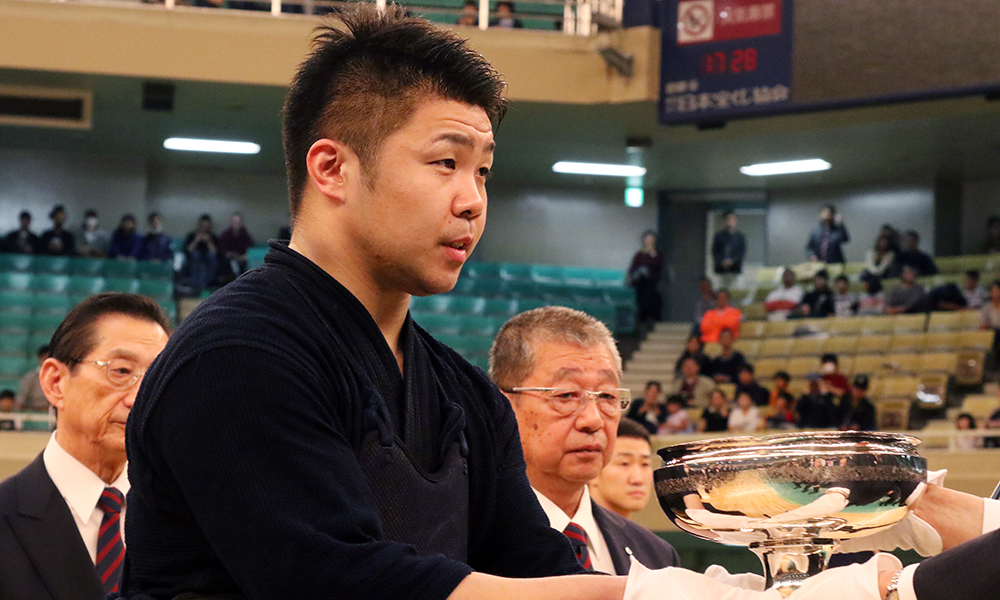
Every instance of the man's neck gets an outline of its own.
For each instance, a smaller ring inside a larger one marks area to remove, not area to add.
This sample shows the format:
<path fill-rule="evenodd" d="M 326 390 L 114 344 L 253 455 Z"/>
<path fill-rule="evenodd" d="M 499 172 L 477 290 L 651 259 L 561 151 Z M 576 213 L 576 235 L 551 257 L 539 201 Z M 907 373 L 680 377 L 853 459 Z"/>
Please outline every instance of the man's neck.
<path fill-rule="evenodd" d="M 358 261 L 347 259 L 356 253 L 337 248 L 335 241 L 338 236 L 321 237 L 319 240 L 305 232 L 296 231 L 288 247 L 309 259 L 341 284 L 362 304 L 372 317 L 394 355 L 401 372 L 403 367 L 403 354 L 400 342 L 400 335 L 409 307 L 409 294 L 383 290 L 373 276 Z"/>
<path fill-rule="evenodd" d="M 585 483 L 569 482 L 563 480 L 557 481 L 539 481 L 540 478 L 536 477 L 531 483 L 535 489 L 555 504 L 571 519 L 575 516 L 580 504 L 586 484 Z"/>
<path fill-rule="evenodd" d="M 114 452 L 102 449 L 96 449 L 85 440 L 77 440 L 71 436 L 61 436 L 56 432 L 56 441 L 60 447 L 95 474 L 104 482 L 109 485 L 116 481 L 124 469 L 126 462 L 125 452 Z"/>

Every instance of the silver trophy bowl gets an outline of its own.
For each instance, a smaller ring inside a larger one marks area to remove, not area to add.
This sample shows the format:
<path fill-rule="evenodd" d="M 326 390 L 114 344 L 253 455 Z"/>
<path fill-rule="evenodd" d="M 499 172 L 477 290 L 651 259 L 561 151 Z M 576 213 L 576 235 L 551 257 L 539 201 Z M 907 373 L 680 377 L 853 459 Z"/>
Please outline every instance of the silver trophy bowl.
<path fill-rule="evenodd" d="M 823 431 L 773 435 L 761 437 L 729 437 L 674 445 L 658 450 L 665 464 L 654 473 L 655 489 L 662 509 L 678 527 L 700 538 L 731 545 L 746 545 L 762 559 L 767 586 L 788 596 L 805 578 L 823 571 L 842 540 L 870 535 L 891 527 L 905 517 L 909 509 L 907 499 L 923 488 L 919 484 L 926 481 L 926 460 L 915 452 L 920 439 L 892 433 Z"/>

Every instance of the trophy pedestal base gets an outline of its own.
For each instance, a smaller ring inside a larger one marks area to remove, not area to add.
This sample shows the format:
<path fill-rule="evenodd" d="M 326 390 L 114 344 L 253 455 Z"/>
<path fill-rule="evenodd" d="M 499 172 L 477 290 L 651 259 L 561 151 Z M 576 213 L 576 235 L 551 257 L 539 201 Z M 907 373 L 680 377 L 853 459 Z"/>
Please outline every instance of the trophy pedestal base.
<path fill-rule="evenodd" d="M 808 539 L 793 539 L 771 540 L 752 543 L 749 548 L 758 555 L 763 563 L 767 589 L 775 589 L 785 598 L 798 588 L 806 578 L 818 574 L 826 569 L 830 558 L 837 548 L 837 542 L 831 539 L 812 538 Z"/>

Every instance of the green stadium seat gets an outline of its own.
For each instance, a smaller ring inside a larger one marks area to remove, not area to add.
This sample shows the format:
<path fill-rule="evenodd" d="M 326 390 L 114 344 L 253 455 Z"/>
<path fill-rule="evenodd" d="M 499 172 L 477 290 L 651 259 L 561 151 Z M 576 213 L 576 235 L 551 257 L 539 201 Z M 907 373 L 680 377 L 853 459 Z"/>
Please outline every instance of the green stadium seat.
<path fill-rule="evenodd" d="M 563 279 L 562 270 L 559 266 L 543 265 L 532 265 L 530 268 L 530 276 L 533 281 L 546 284 L 563 284 Z"/>
<path fill-rule="evenodd" d="M 30 313 L 33 296 L 29 291 L 0 291 L 0 313 Z"/>
<path fill-rule="evenodd" d="M 64 295 L 37 295 L 33 298 L 32 305 L 32 312 L 36 315 L 55 315 L 64 317 L 69 311 L 72 306 L 70 298 Z"/>
<path fill-rule="evenodd" d="M 11 291 L 26 291 L 30 290 L 33 276 L 29 273 L 11 272 L 2 272 L 0 275 L 0 291 L 10 290 Z"/>
<path fill-rule="evenodd" d="M 518 304 L 516 300 L 506 299 L 484 299 L 484 314 L 499 317 L 508 318 L 518 313 Z"/>
<path fill-rule="evenodd" d="M 450 312 L 453 296 L 443 295 L 431 295 L 433 296 L 416 297 L 411 297 L 410 310 L 416 313 L 435 313 L 442 314 Z"/>
<path fill-rule="evenodd" d="M 500 278 L 500 264 L 496 263 L 472 262 L 468 262 L 463 267 L 462 272 L 463 276 L 476 279 L 491 278 Z"/>
<path fill-rule="evenodd" d="M 69 272 L 69 257 L 63 256 L 36 256 L 33 262 L 32 269 L 35 274 L 65 274 Z"/>
<path fill-rule="evenodd" d="M 157 299 L 168 299 L 173 297 L 173 282 L 169 280 L 139 280 L 138 285 L 138 293 L 147 296 Z"/>
<path fill-rule="evenodd" d="M 452 296 L 450 303 L 449 312 L 454 313 L 467 314 L 482 315 L 485 309 L 486 299 L 481 297 L 469 296 L 464 297 L 460 296 Z"/>
<path fill-rule="evenodd" d="M 26 332 L 21 334 L 9 333 L 0 334 L 0 356 L 27 357 L 30 353 L 28 346 L 29 337 Z"/>
<path fill-rule="evenodd" d="M 248 268 L 255 268 L 264 264 L 264 258 L 270 249 L 269 246 L 256 246 L 248 249 L 247 256 L 247 260 Z"/>
<path fill-rule="evenodd" d="M 617 306 L 622 305 L 635 306 L 635 292 L 633 288 L 625 287 L 621 288 L 607 288 L 605 294 L 609 301 Z"/>
<path fill-rule="evenodd" d="M 104 291 L 108 291 L 124 293 L 138 293 L 140 283 L 137 279 L 116 277 L 105 277 L 105 287 Z"/>
<path fill-rule="evenodd" d="M 625 271 L 609 269 L 595 269 L 593 272 L 593 283 L 595 287 L 612 288 L 623 288 L 627 287 L 625 283 Z"/>
<path fill-rule="evenodd" d="M 489 367 L 489 361 L 488 356 L 475 356 L 467 359 L 471 364 L 483 370 L 484 371 L 488 371 Z"/>
<path fill-rule="evenodd" d="M 31 328 L 31 315 L 29 311 L 24 313 L 0 313 L 0 334 L 5 335 L 27 334 Z"/>
<path fill-rule="evenodd" d="M 16 379 L 32 368 L 36 361 L 33 359 L 25 357 L 0 356 L 0 378 L 7 379 Z"/>
<path fill-rule="evenodd" d="M 50 423 L 46 421 L 32 420 L 25 420 L 22 427 L 22 431 L 51 431 L 51 427 Z"/>
<path fill-rule="evenodd" d="M 109 259 L 104 262 L 103 275 L 107 278 L 135 278 L 138 270 L 138 261 L 130 259 Z"/>
<path fill-rule="evenodd" d="M 31 318 L 31 327 L 32 333 L 49 333 L 51 335 L 66 316 L 64 312 L 63 314 L 33 314 Z"/>
<path fill-rule="evenodd" d="M 551 305 L 550 303 L 544 300 L 537 298 L 524 298 L 516 300 L 518 313 Z"/>
<path fill-rule="evenodd" d="M 34 256 L 32 255 L 22 254 L 0 253 L 0 272 L 31 272 Z"/>
<path fill-rule="evenodd" d="M 496 333 L 502 323 L 491 317 L 480 315 L 461 314 L 452 316 L 460 325 L 460 330 L 463 334 L 475 336 L 484 336 L 491 339 Z"/>
<path fill-rule="evenodd" d="M 51 330 L 45 331 L 33 331 L 29 337 L 29 350 L 34 352 L 41 347 L 50 344 L 52 335 L 55 330 L 54 326 Z"/>
<path fill-rule="evenodd" d="M 18 391 L 20 383 L 19 378 L 15 378 L 9 375 L 0 374 L 0 390 L 10 390 L 16 393 Z"/>
<path fill-rule="evenodd" d="M 539 284 L 529 280 L 508 280 L 506 283 L 506 292 L 510 295 L 519 298 L 532 298 L 541 296 L 539 288 Z"/>
<path fill-rule="evenodd" d="M 434 334 L 435 339 L 441 343 L 451 348 L 456 349 L 456 345 L 460 347 L 465 337 L 459 334 Z"/>
<path fill-rule="evenodd" d="M 509 283 L 503 280 L 489 278 L 491 279 L 481 279 L 467 280 L 474 282 L 474 287 L 468 293 L 471 295 L 475 295 L 490 298 L 499 298 L 510 297 L 507 293 Z"/>
<path fill-rule="evenodd" d="M 138 261 L 137 266 L 137 276 L 142 280 L 161 280 L 172 281 L 174 273 L 172 263 L 155 261 Z"/>
<path fill-rule="evenodd" d="M 605 296 L 605 289 L 599 288 L 573 287 L 571 289 L 573 298 L 577 301 L 581 302 L 599 304 L 609 303 Z"/>
<path fill-rule="evenodd" d="M 89 258 L 79 257 L 70 259 L 69 264 L 69 274 L 76 276 L 84 276 L 93 277 L 102 276 L 104 267 L 105 259 L 97 258 Z"/>
<path fill-rule="evenodd" d="M 531 279 L 531 265 L 518 264 L 512 263 L 502 263 L 499 268 L 499 274 L 500 278 L 509 281 L 515 281 L 519 280 L 523 281 Z"/>
<path fill-rule="evenodd" d="M 32 277 L 31 288 L 36 294 L 47 294 L 66 295 L 70 279 L 69 275 L 37 274 Z"/>
<path fill-rule="evenodd" d="M 105 284 L 103 277 L 96 276 L 75 275 L 71 276 L 67 288 L 67 292 L 72 296 L 83 296 L 85 297 L 102 292 Z"/>
<path fill-rule="evenodd" d="M 458 335 L 461 331 L 461 322 L 451 315 L 434 313 L 420 313 L 411 315 L 416 323 L 436 337 L 439 335 L 453 334 Z"/>

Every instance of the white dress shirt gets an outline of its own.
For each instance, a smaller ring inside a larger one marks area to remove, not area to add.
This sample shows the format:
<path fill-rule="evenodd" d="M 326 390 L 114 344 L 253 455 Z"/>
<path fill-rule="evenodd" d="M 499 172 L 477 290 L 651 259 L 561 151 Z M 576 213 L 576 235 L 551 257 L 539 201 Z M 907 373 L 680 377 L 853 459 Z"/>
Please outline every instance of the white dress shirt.
<path fill-rule="evenodd" d="M 52 434 L 43 453 L 43 462 L 50 477 L 68 506 L 92 560 L 96 563 L 98 534 L 105 513 L 98 506 L 98 501 L 107 484 L 88 468 L 63 449 L 56 440 L 58 430 Z M 121 474 L 111 485 L 126 495 L 130 488 L 126 465 Z M 124 533 L 125 507 L 123 506 L 120 519 L 121 534 L 124 544 Z"/>
<path fill-rule="evenodd" d="M 603 535 L 594 519 L 591 499 L 589 493 L 589 489 L 585 486 L 580 503 L 575 514 L 571 518 L 551 500 L 532 487 L 532 488 L 549 520 L 551 527 L 562 533 L 571 521 L 581 527 L 587 535 L 587 545 L 593 570 L 611 574 L 615 574 L 615 568 Z"/>

